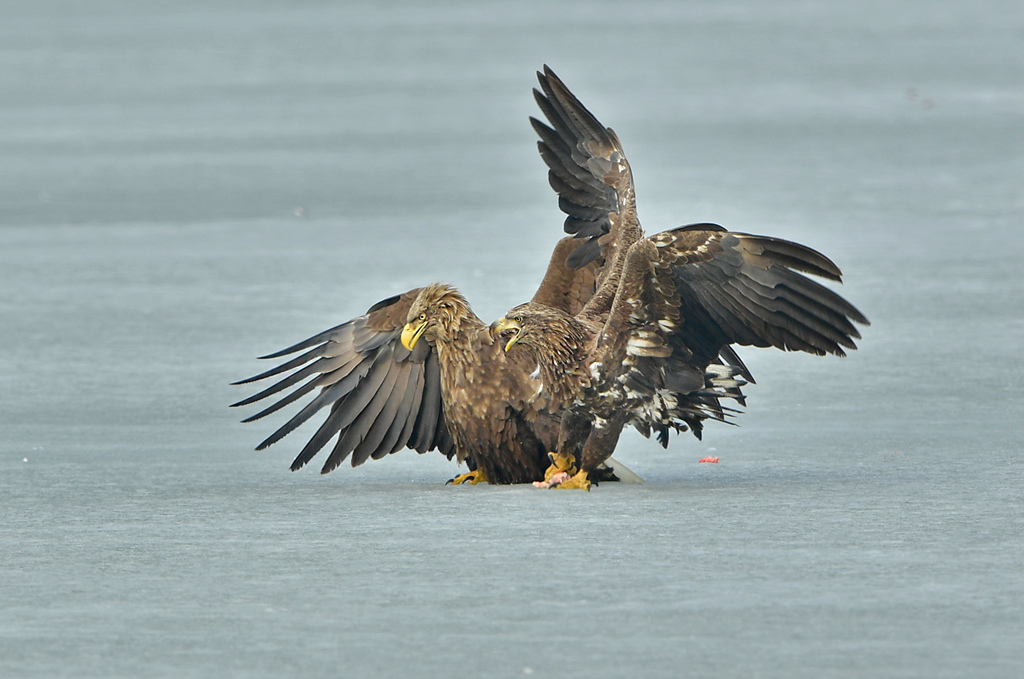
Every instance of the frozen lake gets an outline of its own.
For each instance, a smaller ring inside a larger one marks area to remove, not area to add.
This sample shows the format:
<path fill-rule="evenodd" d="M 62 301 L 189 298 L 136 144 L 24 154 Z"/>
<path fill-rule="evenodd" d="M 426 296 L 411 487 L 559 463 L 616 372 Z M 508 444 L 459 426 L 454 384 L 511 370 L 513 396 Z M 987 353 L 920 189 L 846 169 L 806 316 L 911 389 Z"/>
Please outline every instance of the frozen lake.
<path fill-rule="evenodd" d="M 13 677 L 300 676 L 776 677 L 1019 676 L 1024 672 L 1024 150 L 1024 9 L 1019 2 L 744 2 L 685 3 L 523 4 L 516 9 L 452 1 L 433 5 L 238 4 L 6 3 L 0 14 L 0 675 Z M 402 453 L 320 477 L 318 463 L 293 475 L 287 468 L 312 426 L 259 453 L 252 450 L 283 418 L 243 426 L 227 405 L 252 392 L 228 384 L 266 367 L 255 358 L 364 312 L 376 300 L 438 279 L 458 285 L 482 318 L 491 319 L 533 294 L 562 225 L 526 116 L 537 114 L 530 92 L 541 64 L 549 63 L 592 111 L 618 132 L 634 169 L 641 217 L 649 233 L 698 220 L 796 240 L 827 253 L 846 273 L 842 292 L 872 319 L 859 351 L 842 360 L 742 350 L 756 378 L 738 427 L 708 425 L 703 440 L 675 437 L 667 451 L 633 433 L 624 437 L 615 456 L 647 480 L 640 486 L 603 485 L 588 494 L 509 487 L 444 487 L 458 468 L 437 454 Z"/>

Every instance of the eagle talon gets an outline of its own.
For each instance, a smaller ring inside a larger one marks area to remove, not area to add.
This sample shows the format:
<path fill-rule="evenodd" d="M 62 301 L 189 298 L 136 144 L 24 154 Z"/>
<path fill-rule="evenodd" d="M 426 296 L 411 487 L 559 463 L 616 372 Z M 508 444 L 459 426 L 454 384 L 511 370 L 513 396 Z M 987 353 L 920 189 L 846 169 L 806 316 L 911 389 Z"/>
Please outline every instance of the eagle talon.
<path fill-rule="evenodd" d="M 565 456 L 555 452 L 549 452 L 548 455 L 551 464 L 545 472 L 543 481 L 534 481 L 533 486 L 540 488 L 554 488 L 567 481 L 575 475 L 578 471 L 575 465 L 575 457 L 570 454 Z"/>
<path fill-rule="evenodd" d="M 564 455 L 554 452 L 549 452 L 548 455 L 551 464 L 545 472 L 544 481 L 548 483 L 552 483 L 552 478 L 561 473 L 566 473 L 568 477 L 574 475 L 578 471 L 575 465 L 575 457 L 572 455 Z"/>
<path fill-rule="evenodd" d="M 464 484 L 475 485 L 484 482 L 488 482 L 488 478 L 482 469 L 478 469 L 454 477 L 454 478 L 448 480 L 445 485 L 460 485 Z"/>

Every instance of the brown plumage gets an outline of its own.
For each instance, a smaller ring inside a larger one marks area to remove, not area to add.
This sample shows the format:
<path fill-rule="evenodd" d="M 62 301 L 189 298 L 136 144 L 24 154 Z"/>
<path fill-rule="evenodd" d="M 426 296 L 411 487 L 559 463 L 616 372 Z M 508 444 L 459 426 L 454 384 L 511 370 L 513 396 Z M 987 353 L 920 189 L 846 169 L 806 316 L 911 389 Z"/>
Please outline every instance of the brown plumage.
<path fill-rule="evenodd" d="M 456 455 L 460 462 L 468 460 L 492 483 L 525 483 L 542 478 L 548 462 L 547 453 L 556 440 L 558 428 L 558 411 L 547 409 L 548 398 L 541 395 L 525 364 L 525 356 L 509 356 L 492 337 L 488 326 L 472 312 L 462 295 L 450 286 L 435 284 L 423 289 L 412 304 L 402 338 L 403 344 L 413 350 L 422 342 L 431 344 L 440 366 L 441 390 L 446 419 Z"/>
<path fill-rule="evenodd" d="M 581 472 L 574 485 L 589 487 L 587 476 L 612 453 L 624 425 L 632 424 L 645 433 L 654 429 L 665 444 L 668 430 L 692 429 L 698 437 L 705 418 L 724 419 L 723 397 L 744 403 L 739 387 L 752 377 L 729 345 L 738 344 L 843 356 L 860 336 L 853 323 L 869 324 L 866 318 L 847 301 L 802 273 L 841 281 L 841 272 L 830 260 L 810 248 L 783 240 L 729 232 L 714 224 L 696 224 L 645 237 L 636 216 L 631 173 L 617 136 L 592 118 L 583 121 L 542 104 L 553 128 L 534 120 L 552 187 L 559 193 L 568 231 L 588 240 L 569 257 L 570 265 L 604 260 L 598 291 L 577 314 L 531 303 L 514 308 L 493 327 L 505 340 L 508 353 L 524 352 L 538 365 L 544 392 L 567 410 L 562 419 L 558 448 L 561 460 L 578 459 Z M 548 101 L 563 98 L 564 85 L 547 68 L 540 80 Z"/>

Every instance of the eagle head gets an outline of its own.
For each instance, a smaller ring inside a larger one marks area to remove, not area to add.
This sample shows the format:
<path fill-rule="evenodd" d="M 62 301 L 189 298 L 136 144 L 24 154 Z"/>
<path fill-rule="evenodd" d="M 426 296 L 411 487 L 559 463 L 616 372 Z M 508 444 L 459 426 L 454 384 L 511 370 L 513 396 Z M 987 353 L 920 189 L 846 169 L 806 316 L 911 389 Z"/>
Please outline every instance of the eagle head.
<path fill-rule="evenodd" d="M 582 344 L 582 335 L 577 327 L 578 323 L 572 316 L 560 310 L 540 304 L 530 302 L 514 307 L 502 318 L 491 324 L 491 336 L 505 342 L 505 352 L 510 351 L 515 345 L 522 345 L 536 351 L 560 353 L 565 349 L 574 350 Z"/>
<path fill-rule="evenodd" d="M 446 284 L 436 283 L 427 286 L 421 290 L 411 307 L 401 337 L 402 344 L 411 351 L 422 336 L 426 336 L 427 340 L 433 342 L 446 340 L 458 333 L 462 322 L 470 313 L 468 304 L 463 296 L 453 287 Z"/>
<path fill-rule="evenodd" d="M 529 305 L 524 304 L 514 308 L 501 318 L 493 322 L 490 327 L 490 333 L 493 339 L 505 342 L 504 351 L 508 352 L 528 334 L 528 327 L 524 330 L 523 323 L 524 319 L 523 308 Z"/>

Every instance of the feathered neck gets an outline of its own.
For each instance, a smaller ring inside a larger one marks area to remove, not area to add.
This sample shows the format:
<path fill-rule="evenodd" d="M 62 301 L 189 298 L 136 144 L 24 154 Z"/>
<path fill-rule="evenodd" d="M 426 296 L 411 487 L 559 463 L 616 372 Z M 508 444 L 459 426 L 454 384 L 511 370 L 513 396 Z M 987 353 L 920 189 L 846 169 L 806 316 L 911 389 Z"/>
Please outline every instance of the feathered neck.
<path fill-rule="evenodd" d="M 581 390 L 590 384 L 590 373 L 585 361 L 586 346 L 592 335 L 591 330 L 579 320 L 563 312 L 553 309 L 545 315 L 544 328 L 536 328 L 518 344 L 529 352 L 531 359 L 536 362 L 545 391 L 557 400 L 570 401 L 578 396 Z"/>

